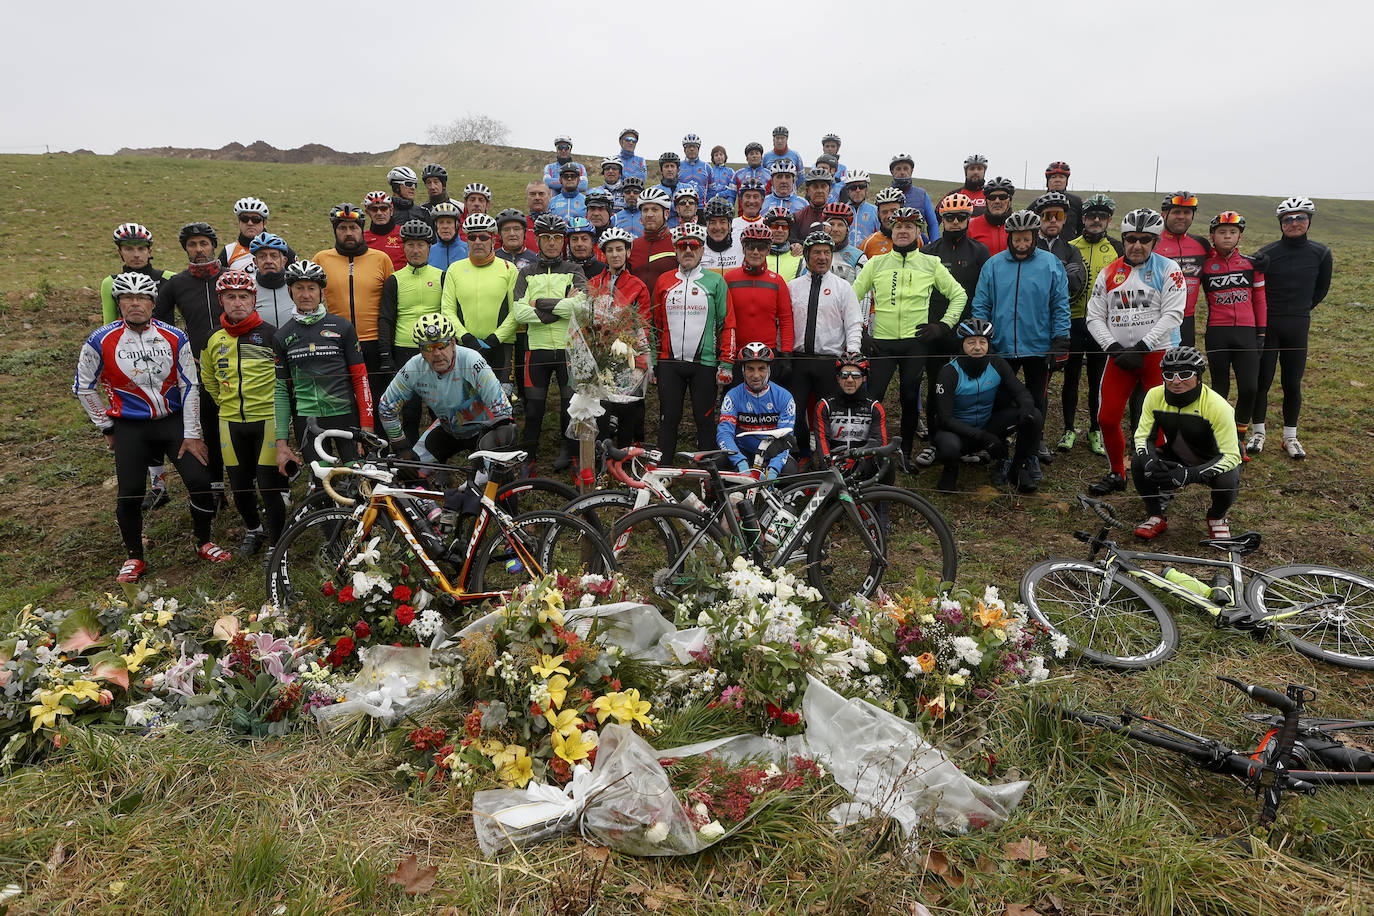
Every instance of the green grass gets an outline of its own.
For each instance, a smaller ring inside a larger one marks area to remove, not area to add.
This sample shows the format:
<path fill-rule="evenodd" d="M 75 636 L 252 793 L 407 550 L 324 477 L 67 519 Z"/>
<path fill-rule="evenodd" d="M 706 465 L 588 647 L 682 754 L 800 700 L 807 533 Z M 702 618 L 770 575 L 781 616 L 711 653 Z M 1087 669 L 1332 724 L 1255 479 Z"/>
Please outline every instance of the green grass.
<path fill-rule="evenodd" d="M 1369 913 L 1374 895 L 1374 806 L 1369 792 L 1332 790 L 1287 804 L 1268 842 L 1241 853 L 1230 838 L 1249 834 L 1258 804 L 1231 782 L 1175 767 L 1169 758 L 1069 724 L 1044 721 L 1008 700 L 987 725 L 1002 773 L 1019 771 L 1032 785 L 1007 827 L 959 838 L 923 834 L 918 848 L 946 853 L 968 880 L 956 887 L 895 849 L 881 824 L 835 838 L 825 817 L 831 798 L 809 798 L 771 812 L 741 838 L 694 859 L 655 861 L 611 856 L 593 893 L 599 860 L 573 839 L 488 863 L 475 850 L 467 797 L 402 791 L 389 777 L 390 761 L 371 751 L 352 755 L 314 735 L 255 745 L 212 734 L 141 740 L 110 734 L 78 736 L 46 766 L 11 777 L 0 790 L 0 874 L 27 889 L 11 912 L 295 913 L 367 912 L 563 913 L 581 893 L 599 913 L 891 913 L 920 900 L 937 913 L 998 913 L 1010 903 L 1073 913 Z M 272 228 L 307 255 L 328 242 L 327 206 L 382 185 L 383 167 L 313 167 L 85 156 L 2 156 L 0 161 L 21 201 L 0 216 L 0 622 L 30 601 L 56 606 L 104 593 L 122 556 L 112 518 L 112 461 L 69 391 L 78 342 L 98 321 L 99 304 L 85 291 L 117 266 L 108 235 L 117 223 L 134 218 L 152 227 L 161 266 L 177 269 L 176 228 L 206 217 L 228 234 L 234 198 L 256 193 L 273 207 Z M 1273 448 L 1248 466 L 1232 524 L 1264 532 L 1258 568 L 1300 559 L 1374 571 L 1374 417 L 1371 340 L 1374 203 L 1321 201 L 1313 234 L 1336 249 L 1333 293 L 1315 314 L 1303 423 L 1308 462 L 1290 462 Z M 1374 678 L 1310 662 L 1283 646 L 1216 629 L 1191 610 L 1174 607 L 1184 638 L 1178 657 L 1158 670 L 1130 676 L 1082 670 L 1046 689 L 1050 695 L 1103 710 L 1123 703 L 1166 714 L 1240 744 L 1256 737 L 1234 719 L 1246 706 L 1212 680 L 1216 673 L 1269 684 L 1306 683 L 1320 690 L 1317 713 L 1374 715 Z M 973 588 L 991 581 L 1011 596 L 1023 570 L 1045 555 L 1082 553 L 1070 531 L 1087 524 L 1071 500 L 1103 467 L 1082 444 L 1049 468 L 1041 494 L 1021 499 L 988 490 L 981 472 L 965 471 L 960 496 L 935 496 L 959 539 L 961 579 Z M 256 562 L 212 568 L 193 559 L 183 501 L 148 518 L 149 561 L 163 595 L 235 597 L 251 608 L 263 597 Z M 450 164 L 454 185 L 481 179 L 495 189 L 495 206 L 522 205 L 526 176 L 492 157 L 483 171 Z M 410 901 L 384 881 L 397 862 L 411 853 L 440 869 L 434 894 Z M 1188 493 L 1176 502 L 1167 545 L 1183 551 L 1202 535 L 1203 493 Z M 1271 199 L 1208 196 L 1202 213 L 1233 206 L 1251 218 L 1254 242 L 1274 237 Z M 700 709 L 672 724 L 672 742 L 725 733 L 734 723 Z M 1011 861 L 1002 846 L 1025 836 L 1048 844 L 1051 857 L 1034 863 Z M 228 512 L 217 518 L 215 538 L 236 545 L 239 522 Z M 1153 202 L 1153 195 L 1116 195 L 1123 207 Z M 1045 438 L 1056 441 L 1063 425 L 1052 409 Z M 1132 517 L 1139 503 L 1123 496 L 1117 504 Z M 65 864 L 46 869 L 60 843 Z M 926 490 L 927 474 L 904 483 Z M 1269 424 L 1278 427 L 1276 391 Z"/>

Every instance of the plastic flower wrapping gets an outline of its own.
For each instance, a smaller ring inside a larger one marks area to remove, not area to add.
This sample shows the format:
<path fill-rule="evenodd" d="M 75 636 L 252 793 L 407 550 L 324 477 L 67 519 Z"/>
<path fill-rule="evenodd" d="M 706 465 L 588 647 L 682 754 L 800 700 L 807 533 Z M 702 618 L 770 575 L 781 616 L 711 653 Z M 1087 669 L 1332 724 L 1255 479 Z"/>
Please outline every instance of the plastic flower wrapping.
<path fill-rule="evenodd" d="M 652 362 L 650 330 L 633 302 L 613 291 L 596 297 L 580 296 L 574 300 L 569 326 L 567 349 L 570 375 L 576 390 L 569 408 L 571 421 L 566 435 L 579 439 L 583 433 L 595 434 L 596 418 L 605 413 L 600 401 L 629 402 L 642 399 L 646 394 Z"/>

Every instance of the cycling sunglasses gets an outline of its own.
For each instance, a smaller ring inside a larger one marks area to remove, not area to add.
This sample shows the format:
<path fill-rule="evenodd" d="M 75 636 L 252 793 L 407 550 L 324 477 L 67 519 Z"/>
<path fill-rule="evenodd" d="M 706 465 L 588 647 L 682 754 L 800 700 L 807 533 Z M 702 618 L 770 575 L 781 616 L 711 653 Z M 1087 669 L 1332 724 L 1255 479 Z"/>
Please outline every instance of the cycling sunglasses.
<path fill-rule="evenodd" d="M 843 379 L 861 379 L 864 377 L 864 373 L 860 370 L 843 370 L 837 373 L 837 377 Z"/>
<path fill-rule="evenodd" d="M 237 217 L 239 222 L 250 223 L 261 223 L 266 222 L 262 216 L 255 214 L 241 214 Z"/>
<path fill-rule="evenodd" d="M 1156 241 L 1156 237 L 1152 235 L 1133 235 L 1123 236 L 1123 242 L 1127 244 L 1142 245 L 1149 244 Z"/>
<path fill-rule="evenodd" d="M 495 238 L 492 234 L 486 233 L 473 233 L 468 236 L 468 242 L 484 242 L 491 241 Z"/>
<path fill-rule="evenodd" d="M 1182 370 L 1178 371 L 1166 371 L 1161 374 L 1165 381 L 1185 381 L 1190 380 L 1197 376 L 1197 372 L 1192 370 Z"/>
<path fill-rule="evenodd" d="M 1305 214 L 1288 214 L 1281 217 L 1281 222 L 1286 223 L 1306 222 L 1310 218 Z"/>
<path fill-rule="evenodd" d="M 947 212 L 940 215 L 943 221 L 952 222 L 965 221 L 970 219 L 971 214 L 967 212 Z"/>
<path fill-rule="evenodd" d="M 431 354 L 441 352 L 454 342 L 450 340 L 451 341 L 433 342 L 424 345 L 420 348 L 422 352 Z"/>
<path fill-rule="evenodd" d="M 1002 193 L 994 193 L 985 195 L 985 200 L 994 201 L 1007 201 L 1011 199 L 1011 195 Z"/>

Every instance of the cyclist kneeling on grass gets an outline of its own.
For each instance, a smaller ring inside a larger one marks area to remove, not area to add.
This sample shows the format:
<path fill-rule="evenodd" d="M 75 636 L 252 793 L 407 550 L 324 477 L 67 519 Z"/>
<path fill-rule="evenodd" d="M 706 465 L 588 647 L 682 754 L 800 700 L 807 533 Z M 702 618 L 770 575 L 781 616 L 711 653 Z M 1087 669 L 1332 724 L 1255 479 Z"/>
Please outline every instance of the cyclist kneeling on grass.
<path fill-rule="evenodd" d="M 1165 496 L 1191 483 L 1207 484 L 1212 490 L 1212 501 L 1207 516 L 1209 538 L 1223 538 L 1231 536 L 1226 515 L 1237 497 L 1241 462 L 1234 412 L 1227 400 L 1202 383 L 1201 377 L 1207 366 L 1206 358 L 1195 348 L 1184 346 L 1168 350 L 1161 363 L 1164 383 L 1146 393 L 1141 420 L 1135 432 L 1135 456 L 1132 462 L 1132 476 L 1149 516 L 1134 532 L 1141 539 L 1151 539 L 1166 531 Z M 1160 434 L 1164 445 L 1155 446 Z"/>
<path fill-rule="evenodd" d="M 945 466 L 936 488 L 944 492 L 953 492 L 957 484 L 960 463 L 989 463 L 1006 458 L 1008 436 L 1016 433 L 1016 446 L 1009 478 L 1021 493 L 1032 493 L 1038 488 L 1028 460 L 1036 453 L 1043 426 L 1043 416 L 1036 407 L 1032 393 L 1020 382 L 1008 361 L 990 352 L 994 328 L 990 321 L 970 317 L 956 327 L 963 353 L 941 368 L 936 378 L 935 394 L 938 429 L 933 437 L 937 461 Z"/>
<path fill-rule="evenodd" d="M 869 480 L 877 474 L 877 461 L 870 457 L 858 459 L 832 455 L 836 448 L 876 448 L 887 444 L 886 417 L 882 404 L 868 396 L 866 384 L 869 368 L 869 358 L 858 352 L 847 352 L 834 361 L 839 394 L 821 399 L 816 409 L 815 428 L 822 468 L 836 463 L 846 475 L 856 481 Z M 888 461 L 880 482 L 891 483 L 895 478 L 894 465 Z"/>
<path fill-rule="evenodd" d="M 745 382 L 731 389 L 724 395 L 716 436 L 717 446 L 728 453 L 726 457 L 739 472 L 750 472 L 753 458 L 760 449 L 767 449 L 772 440 L 768 437 L 740 435 L 749 431 L 776 430 L 791 432 L 795 428 L 796 410 L 794 399 L 788 391 L 770 382 L 769 375 L 774 351 L 764 343 L 750 342 L 741 349 L 739 359 L 743 366 Z M 788 471 L 795 472 L 795 465 L 788 449 L 781 449 L 769 459 L 761 474 L 764 479 L 772 479 Z"/>

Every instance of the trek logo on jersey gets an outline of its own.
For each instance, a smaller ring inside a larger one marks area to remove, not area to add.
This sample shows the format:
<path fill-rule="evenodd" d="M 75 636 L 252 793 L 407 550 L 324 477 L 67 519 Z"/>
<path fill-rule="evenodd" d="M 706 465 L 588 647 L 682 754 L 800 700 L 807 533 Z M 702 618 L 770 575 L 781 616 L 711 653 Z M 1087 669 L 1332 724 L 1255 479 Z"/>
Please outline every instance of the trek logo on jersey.
<path fill-rule="evenodd" d="M 1245 274 L 1240 272 L 1235 273 L 1219 274 L 1210 275 L 1207 280 L 1207 283 L 1210 288 L 1215 289 L 1238 286 L 1247 286 L 1248 282 Z"/>

